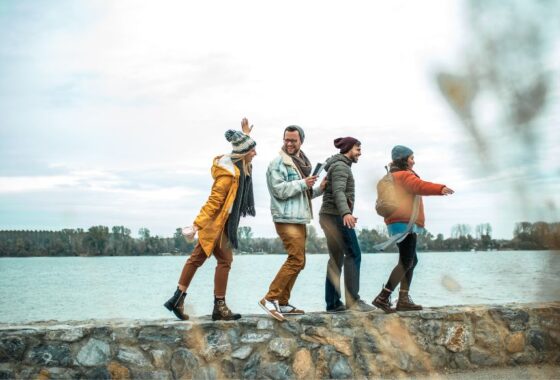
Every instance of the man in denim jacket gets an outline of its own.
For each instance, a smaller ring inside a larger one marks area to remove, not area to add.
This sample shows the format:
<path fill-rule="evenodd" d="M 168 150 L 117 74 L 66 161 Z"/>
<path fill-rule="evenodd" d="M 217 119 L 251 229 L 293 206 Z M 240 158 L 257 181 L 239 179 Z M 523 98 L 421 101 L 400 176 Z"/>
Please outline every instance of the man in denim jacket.
<path fill-rule="evenodd" d="M 265 297 L 259 301 L 259 306 L 277 320 L 283 321 L 285 315 L 304 314 L 303 310 L 298 309 L 289 303 L 290 294 L 299 273 L 304 268 L 305 260 L 306 226 L 312 218 L 312 210 L 311 199 L 319 196 L 323 193 L 326 182 L 322 182 L 320 186 L 313 188 L 318 177 L 311 175 L 312 164 L 300 148 L 305 137 L 302 127 L 293 125 L 287 127 L 284 132 L 284 143 L 279 155 L 269 165 L 267 172 L 267 184 L 271 199 L 271 211 L 276 230 L 288 254 L 285 262 L 270 285 L 269 290 Z"/>

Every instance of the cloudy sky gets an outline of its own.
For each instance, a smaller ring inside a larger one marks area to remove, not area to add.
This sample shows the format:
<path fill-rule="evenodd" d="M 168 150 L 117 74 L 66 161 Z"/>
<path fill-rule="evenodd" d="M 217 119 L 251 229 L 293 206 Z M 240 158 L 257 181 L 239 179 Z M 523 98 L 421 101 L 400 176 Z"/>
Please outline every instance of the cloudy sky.
<path fill-rule="evenodd" d="M 212 158 L 232 149 L 223 136 L 226 129 L 238 128 L 242 116 L 251 121 L 258 154 L 254 161 L 254 179 L 258 217 L 241 222 L 252 227 L 256 236 L 274 236 L 265 179 L 266 164 L 279 152 L 284 126 L 297 123 L 307 132 L 303 149 L 314 163 L 336 153 L 331 141 L 338 137 L 351 135 L 362 141 L 363 155 L 354 169 L 358 189 L 355 215 L 360 227 L 373 228 L 383 223 L 374 211 L 376 181 L 382 176 L 393 144 L 405 144 L 415 151 L 418 173 L 426 180 L 443 183 L 456 190 L 455 196 L 425 198 L 428 231 L 449 236 L 453 224 L 491 223 L 496 237 L 511 238 L 515 221 L 558 220 L 560 168 L 552 152 L 559 152 L 558 114 L 551 105 L 541 119 L 533 170 L 488 171 L 481 165 L 472 142 L 440 94 L 434 78 L 437 72 L 461 67 L 469 36 L 465 3 L 444 1 L 376 3 L 361 1 L 346 3 L 323 1 L 269 3 L 260 1 L 233 2 L 137 1 L 4 1 L 0 6 L 0 229 L 49 229 L 125 225 L 136 234 L 140 227 L 147 227 L 154 235 L 171 236 L 177 227 L 190 224 L 207 197 L 211 184 L 210 169 Z M 539 196 L 517 197 L 512 178 L 518 178 Z M 508 143 L 508 134 L 495 130 L 496 151 Z M 552 55 L 548 70 L 559 70 L 558 54 Z M 558 107 L 558 90 L 551 97 Z"/>

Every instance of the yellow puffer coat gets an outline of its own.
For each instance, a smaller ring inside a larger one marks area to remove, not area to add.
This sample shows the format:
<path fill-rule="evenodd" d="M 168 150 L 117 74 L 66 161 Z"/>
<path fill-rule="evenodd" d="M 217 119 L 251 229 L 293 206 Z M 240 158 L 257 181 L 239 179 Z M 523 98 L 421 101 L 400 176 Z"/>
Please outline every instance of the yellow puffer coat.
<path fill-rule="evenodd" d="M 238 168 L 234 164 L 229 156 L 219 156 L 214 159 L 211 171 L 214 181 L 209 198 L 201 209 L 194 222 L 199 229 L 198 234 L 199 238 L 199 242 L 207 256 L 211 255 L 217 242 L 218 242 L 232 209 L 233 204 L 238 190 L 240 173 Z"/>

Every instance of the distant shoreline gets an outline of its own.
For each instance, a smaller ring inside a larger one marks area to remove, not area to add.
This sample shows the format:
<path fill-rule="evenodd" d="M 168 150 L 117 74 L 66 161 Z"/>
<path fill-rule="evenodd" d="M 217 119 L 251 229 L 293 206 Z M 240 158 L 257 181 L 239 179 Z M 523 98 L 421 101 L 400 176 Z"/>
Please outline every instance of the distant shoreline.
<path fill-rule="evenodd" d="M 74 257 L 92 258 L 103 257 L 173 257 L 190 256 L 190 253 L 160 253 L 162 254 L 138 255 L 77 255 L 51 255 L 47 256 L 41 255 L 15 256 L 0 256 L 0 259 L 7 258 L 51 258 Z M 534 249 L 526 250 L 502 249 L 504 250 L 469 251 L 465 250 L 465 251 L 418 251 L 418 253 L 440 253 L 444 254 L 457 253 L 466 253 L 470 252 L 474 254 L 487 254 L 501 252 L 522 252 L 526 251 L 545 252 L 553 252 L 560 254 L 560 250 L 548 249 Z M 264 252 L 253 252 L 255 253 L 246 252 L 234 253 L 234 256 L 247 256 L 251 255 L 266 256 L 270 256 L 285 255 L 285 252 L 270 253 Z M 362 252 L 362 255 L 397 254 L 397 251 L 393 250 L 394 251 L 374 252 Z M 328 255 L 328 253 L 315 253 L 307 252 L 306 255 Z"/>

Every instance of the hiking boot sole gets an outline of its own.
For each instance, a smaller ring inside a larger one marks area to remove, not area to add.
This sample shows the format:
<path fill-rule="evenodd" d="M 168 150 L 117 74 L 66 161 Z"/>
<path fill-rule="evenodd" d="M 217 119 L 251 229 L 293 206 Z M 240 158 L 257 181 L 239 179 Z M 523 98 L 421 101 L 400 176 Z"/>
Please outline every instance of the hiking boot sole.
<path fill-rule="evenodd" d="M 164 307 L 170 311 L 180 320 L 188 320 L 189 318 L 190 317 L 186 314 L 181 313 L 180 311 L 176 309 L 168 302 L 167 301 L 164 305 Z"/>
<path fill-rule="evenodd" d="M 280 313 L 284 316 L 292 316 L 305 315 L 305 312 L 303 311 L 299 312 L 292 312 L 282 313 L 282 312 Z"/>
<path fill-rule="evenodd" d="M 410 307 L 401 307 L 397 306 L 396 309 L 396 311 L 418 311 L 423 310 L 423 308 L 422 306 Z"/>
<path fill-rule="evenodd" d="M 384 312 L 388 314 L 397 312 L 396 311 L 396 310 L 386 306 L 386 305 L 373 301 L 372 304 L 379 309 L 383 310 Z"/>
<path fill-rule="evenodd" d="M 226 318 L 224 318 L 220 315 L 212 314 L 212 320 L 215 321 L 230 321 L 239 320 L 242 316 L 239 314 L 234 314 L 230 317 Z"/>

